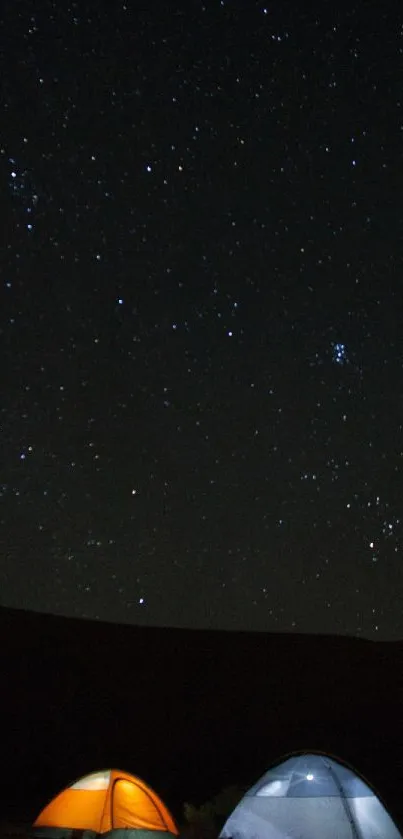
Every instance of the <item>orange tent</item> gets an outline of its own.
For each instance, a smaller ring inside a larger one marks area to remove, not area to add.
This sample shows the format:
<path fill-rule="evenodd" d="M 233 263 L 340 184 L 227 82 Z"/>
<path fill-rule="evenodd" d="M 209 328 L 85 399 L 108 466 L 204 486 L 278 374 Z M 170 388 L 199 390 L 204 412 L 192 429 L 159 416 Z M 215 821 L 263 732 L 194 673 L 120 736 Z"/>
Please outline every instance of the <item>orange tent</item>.
<path fill-rule="evenodd" d="M 154 791 L 138 778 L 124 772 L 113 770 L 105 770 L 90 774 L 78 780 L 55 797 L 42 811 L 33 825 L 35 834 L 43 836 L 63 836 L 70 835 L 72 831 L 82 832 L 87 831 L 91 834 L 103 834 L 124 829 L 127 837 L 127 830 L 135 830 L 137 839 L 140 831 L 144 834 L 153 831 L 156 839 L 156 833 L 163 833 L 167 839 L 169 834 L 178 836 L 178 830 L 170 813 Z"/>

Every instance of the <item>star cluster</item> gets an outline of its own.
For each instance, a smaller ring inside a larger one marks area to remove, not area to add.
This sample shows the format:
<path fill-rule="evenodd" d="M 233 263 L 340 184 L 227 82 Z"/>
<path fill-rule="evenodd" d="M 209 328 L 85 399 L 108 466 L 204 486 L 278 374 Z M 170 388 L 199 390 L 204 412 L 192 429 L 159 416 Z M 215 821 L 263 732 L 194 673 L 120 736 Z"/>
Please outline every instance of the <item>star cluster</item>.
<path fill-rule="evenodd" d="M 324 0 L 305 8 L 214 0 L 139 4 L 23 0 L 2 10 L 0 175 L 2 220 L 0 333 L 2 362 L 0 512 L 1 533 L 0 602 L 7 605 L 110 620 L 152 624 L 276 631 L 347 633 L 375 638 L 402 638 L 403 450 L 401 307 L 403 120 L 401 90 L 402 30 L 394 9 L 362 0 L 342 11 Z"/>

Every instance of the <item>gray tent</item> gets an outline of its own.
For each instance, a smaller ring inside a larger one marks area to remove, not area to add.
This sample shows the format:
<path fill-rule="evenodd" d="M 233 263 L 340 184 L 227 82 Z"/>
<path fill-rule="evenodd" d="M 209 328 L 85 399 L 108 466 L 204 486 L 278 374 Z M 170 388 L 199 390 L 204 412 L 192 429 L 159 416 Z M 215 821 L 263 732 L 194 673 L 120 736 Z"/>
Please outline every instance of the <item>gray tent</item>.
<path fill-rule="evenodd" d="M 290 757 L 267 772 L 249 791 L 242 799 L 226 822 L 220 835 L 222 839 L 302 839 L 403 839 L 383 804 L 368 785 L 348 767 L 324 755 L 316 754 L 301 754 Z"/>

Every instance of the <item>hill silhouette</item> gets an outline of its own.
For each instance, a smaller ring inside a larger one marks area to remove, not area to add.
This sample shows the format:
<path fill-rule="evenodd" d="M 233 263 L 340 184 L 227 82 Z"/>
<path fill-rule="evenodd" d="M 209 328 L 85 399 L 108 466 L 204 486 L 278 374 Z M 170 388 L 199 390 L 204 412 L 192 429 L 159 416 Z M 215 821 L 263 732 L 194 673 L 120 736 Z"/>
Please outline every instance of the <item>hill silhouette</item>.
<path fill-rule="evenodd" d="M 232 783 L 252 784 L 269 765 L 290 751 L 307 748 L 327 751 L 350 763 L 374 785 L 400 826 L 403 822 L 401 791 L 403 787 L 403 643 L 377 643 L 354 638 L 150 628 L 86 621 L 0 608 L 1 736 L 1 801 L 3 813 L 29 822 L 50 797 L 71 780 L 99 767 L 116 766 L 139 775 L 155 787 L 178 817 L 186 800 L 198 805 Z"/>

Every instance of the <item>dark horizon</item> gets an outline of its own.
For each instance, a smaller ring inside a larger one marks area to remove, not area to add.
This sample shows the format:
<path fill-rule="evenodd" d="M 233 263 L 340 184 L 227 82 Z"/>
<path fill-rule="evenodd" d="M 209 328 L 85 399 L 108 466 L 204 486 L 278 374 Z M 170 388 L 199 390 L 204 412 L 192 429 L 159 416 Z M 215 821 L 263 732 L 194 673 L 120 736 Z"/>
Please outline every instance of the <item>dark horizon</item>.
<path fill-rule="evenodd" d="M 134 623 L 129 619 L 118 621 L 113 619 L 85 616 L 76 616 L 66 613 L 13 606 L 5 606 L 0 603 L 0 620 L 30 619 L 40 618 L 67 626 L 80 626 L 88 624 L 98 627 L 103 631 L 129 628 L 149 634 L 164 632 L 173 634 L 178 633 L 189 635 L 224 636 L 229 635 L 237 637 L 256 637 L 291 638 L 296 641 L 300 638 L 324 639 L 356 642 L 360 644 L 370 644 L 379 647 L 383 646 L 403 648 L 403 639 L 385 639 L 377 637 L 369 637 L 339 632 L 297 632 L 293 629 L 288 631 L 269 631 L 262 629 L 250 629 L 244 628 L 234 629 L 217 626 L 192 626 L 176 624 L 150 624 Z"/>

